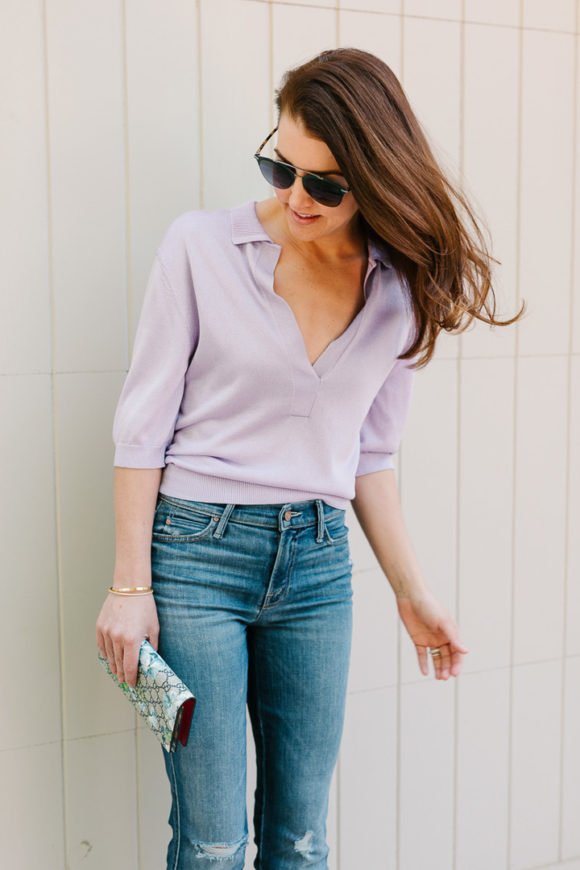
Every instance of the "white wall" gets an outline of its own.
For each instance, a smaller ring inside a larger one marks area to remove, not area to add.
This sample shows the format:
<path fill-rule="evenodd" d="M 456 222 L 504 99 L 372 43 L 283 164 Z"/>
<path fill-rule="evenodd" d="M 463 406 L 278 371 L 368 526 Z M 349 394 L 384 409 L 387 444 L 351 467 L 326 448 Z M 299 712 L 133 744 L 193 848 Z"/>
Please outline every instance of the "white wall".
<path fill-rule="evenodd" d="M 250 156 L 273 124 L 272 90 L 284 68 L 328 47 L 346 43 L 376 52 L 396 70 L 444 163 L 459 176 L 492 228 L 501 310 L 510 313 L 525 296 L 530 313 L 518 327 L 491 330 L 481 326 L 460 337 L 443 336 L 433 363 L 420 375 L 397 469 L 405 512 L 428 583 L 454 615 L 470 651 L 461 676 L 445 682 L 422 676 L 391 591 L 349 510 L 355 571 L 356 629 L 345 735 L 334 783 L 329 824 L 332 870 L 580 870 L 580 437 L 580 226 L 578 0 L 327 0 L 284 2 L 252 0 L 3 0 L 0 16 L 1 185 L 0 433 L 3 467 L 1 564 L 4 590 L 2 647 L 13 672 L 4 672 L 0 726 L 0 858 L 13 869 L 162 870 L 168 836 L 169 793 L 158 743 L 140 724 L 97 663 L 93 628 L 113 569 L 112 416 L 130 358 L 133 335 L 153 254 L 169 221 L 187 209 L 229 206 L 267 194 Z"/>

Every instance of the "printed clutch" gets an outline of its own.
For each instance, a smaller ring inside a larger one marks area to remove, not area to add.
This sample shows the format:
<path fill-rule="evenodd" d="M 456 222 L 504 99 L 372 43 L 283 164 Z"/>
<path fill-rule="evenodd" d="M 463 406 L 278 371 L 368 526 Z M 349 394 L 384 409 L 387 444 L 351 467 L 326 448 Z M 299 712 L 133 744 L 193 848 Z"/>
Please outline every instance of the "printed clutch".
<path fill-rule="evenodd" d="M 187 742 L 196 699 L 189 690 L 151 645 L 148 640 L 144 640 L 140 649 L 137 682 L 134 688 L 128 686 L 126 682 L 120 682 L 110 668 L 108 659 L 99 652 L 98 657 L 101 664 L 125 694 L 167 751 L 175 751 L 178 739 L 185 747 Z"/>

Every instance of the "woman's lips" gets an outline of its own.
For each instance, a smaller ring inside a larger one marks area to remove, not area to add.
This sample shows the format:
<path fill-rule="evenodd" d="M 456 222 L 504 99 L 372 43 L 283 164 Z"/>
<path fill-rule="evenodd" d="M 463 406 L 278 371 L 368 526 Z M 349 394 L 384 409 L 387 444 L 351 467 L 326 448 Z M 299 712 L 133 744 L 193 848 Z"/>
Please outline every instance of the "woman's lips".
<path fill-rule="evenodd" d="M 309 225 L 315 222 L 321 215 L 312 215 L 304 216 L 290 208 L 290 210 L 293 220 L 297 223 L 301 225 Z"/>

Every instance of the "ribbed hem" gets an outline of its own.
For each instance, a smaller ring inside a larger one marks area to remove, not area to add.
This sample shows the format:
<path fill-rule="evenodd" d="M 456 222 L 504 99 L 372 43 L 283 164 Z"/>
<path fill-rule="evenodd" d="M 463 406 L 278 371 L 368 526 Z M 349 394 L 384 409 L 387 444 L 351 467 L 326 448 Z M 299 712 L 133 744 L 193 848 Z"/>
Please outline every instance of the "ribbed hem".
<path fill-rule="evenodd" d="M 198 473 L 194 471 L 181 468 L 172 463 L 168 463 L 164 470 L 159 490 L 163 494 L 177 498 L 215 503 L 256 504 L 282 504 L 319 498 L 331 506 L 345 510 L 350 503 L 349 499 L 307 490 L 281 488 Z"/>

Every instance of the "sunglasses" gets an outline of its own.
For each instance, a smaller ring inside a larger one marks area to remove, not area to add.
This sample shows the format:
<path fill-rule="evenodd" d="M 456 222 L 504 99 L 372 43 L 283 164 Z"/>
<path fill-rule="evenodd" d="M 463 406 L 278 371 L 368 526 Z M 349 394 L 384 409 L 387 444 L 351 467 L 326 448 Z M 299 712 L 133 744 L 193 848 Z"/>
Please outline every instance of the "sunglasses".
<path fill-rule="evenodd" d="M 262 150 L 273 134 L 278 130 L 276 126 L 261 145 L 254 156 L 257 161 L 262 174 L 266 181 L 275 188 L 282 189 L 289 189 L 295 182 L 299 168 L 285 162 L 261 156 Z M 320 175 L 305 171 L 301 178 L 304 189 L 311 198 L 321 205 L 335 207 L 341 204 L 344 195 L 352 189 L 346 188 Z"/>

